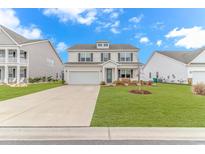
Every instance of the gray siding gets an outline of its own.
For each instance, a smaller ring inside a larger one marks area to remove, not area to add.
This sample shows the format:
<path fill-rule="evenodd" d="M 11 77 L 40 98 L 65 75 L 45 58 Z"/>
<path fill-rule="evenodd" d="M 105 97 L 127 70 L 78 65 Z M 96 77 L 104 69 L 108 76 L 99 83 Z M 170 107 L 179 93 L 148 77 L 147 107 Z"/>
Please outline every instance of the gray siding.
<path fill-rule="evenodd" d="M 22 49 L 28 51 L 29 57 L 29 77 L 33 77 L 52 76 L 53 78 L 57 78 L 56 77 L 57 72 L 59 77 L 60 76 L 62 71 L 63 71 L 63 65 L 56 53 L 52 47 L 48 41 L 44 42 L 28 45 L 23 46 Z"/>

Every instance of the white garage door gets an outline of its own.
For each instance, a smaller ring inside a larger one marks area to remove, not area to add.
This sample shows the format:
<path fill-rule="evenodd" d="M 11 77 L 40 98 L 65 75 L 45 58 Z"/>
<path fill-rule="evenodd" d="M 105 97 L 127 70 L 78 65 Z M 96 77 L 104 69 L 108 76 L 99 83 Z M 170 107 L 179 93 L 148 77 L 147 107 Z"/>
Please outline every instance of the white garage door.
<path fill-rule="evenodd" d="M 69 74 L 69 79 L 68 83 L 71 84 L 98 84 L 100 83 L 99 78 L 99 72 L 97 71 L 70 71 Z"/>
<path fill-rule="evenodd" d="M 195 71 L 197 72 L 192 72 L 192 76 L 193 84 L 196 84 L 201 82 L 205 83 L 205 71 L 200 72 L 199 70 L 199 72 Z"/>

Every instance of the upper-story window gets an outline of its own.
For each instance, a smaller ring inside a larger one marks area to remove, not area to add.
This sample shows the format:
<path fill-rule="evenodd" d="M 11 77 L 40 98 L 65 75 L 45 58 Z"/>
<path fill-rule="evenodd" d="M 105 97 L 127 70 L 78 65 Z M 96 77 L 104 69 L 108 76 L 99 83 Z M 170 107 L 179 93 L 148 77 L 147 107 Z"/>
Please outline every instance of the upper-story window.
<path fill-rule="evenodd" d="M 1 49 L 0 52 L 0 58 L 4 58 L 5 56 L 5 50 Z"/>
<path fill-rule="evenodd" d="M 104 62 L 105 62 L 111 59 L 111 57 L 110 53 L 101 53 L 101 61 Z"/>
<path fill-rule="evenodd" d="M 109 42 L 107 41 L 97 41 L 96 44 L 97 48 L 109 48 Z"/>
<path fill-rule="evenodd" d="M 81 53 L 79 53 L 78 60 L 80 62 L 89 62 L 93 61 L 93 53 L 83 52 Z"/>
<path fill-rule="evenodd" d="M 102 43 L 98 43 L 98 47 L 102 47 Z"/>
<path fill-rule="evenodd" d="M 16 58 L 17 56 L 16 52 L 17 54 L 17 50 L 15 49 L 9 49 L 9 55 L 8 53 L 9 58 Z"/>
<path fill-rule="evenodd" d="M 124 62 L 128 62 L 133 61 L 133 53 L 125 52 L 121 53 L 118 53 L 118 61 Z"/>
<path fill-rule="evenodd" d="M 20 58 L 22 59 L 26 59 L 27 57 L 27 52 L 22 50 L 20 52 Z"/>
<path fill-rule="evenodd" d="M 108 47 L 109 46 L 108 43 L 104 43 L 104 47 Z"/>

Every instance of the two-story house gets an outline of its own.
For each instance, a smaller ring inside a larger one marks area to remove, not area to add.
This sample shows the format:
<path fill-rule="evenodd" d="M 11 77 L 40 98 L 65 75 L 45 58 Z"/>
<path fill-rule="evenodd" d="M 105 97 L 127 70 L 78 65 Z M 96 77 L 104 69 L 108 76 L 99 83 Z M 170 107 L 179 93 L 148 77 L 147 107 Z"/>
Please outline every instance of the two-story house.
<path fill-rule="evenodd" d="M 114 81 L 119 80 L 123 78 L 128 78 L 132 80 L 138 80 L 138 68 L 140 64 L 138 58 L 138 53 L 139 49 L 131 45 L 127 44 L 111 44 L 107 41 L 97 41 L 96 44 L 80 44 L 72 46 L 68 49 L 69 57 L 68 61 L 65 65 L 64 69 L 65 81 L 69 84 L 98 84 L 102 81 L 105 81 L 107 83 L 111 83 Z"/>
<path fill-rule="evenodd" d="M 0 83 L 7 84 L 14 84 L 27 83 L 30 76 L 31 78 L 38 77 L 46 77 L 51 76 L 55 79 L 60 79 L 63 70 L 63 66 L 62 62 L 54 48 L 51 43 L 47 40 L 30 40 L 5 27 L 0 25 Z"/>

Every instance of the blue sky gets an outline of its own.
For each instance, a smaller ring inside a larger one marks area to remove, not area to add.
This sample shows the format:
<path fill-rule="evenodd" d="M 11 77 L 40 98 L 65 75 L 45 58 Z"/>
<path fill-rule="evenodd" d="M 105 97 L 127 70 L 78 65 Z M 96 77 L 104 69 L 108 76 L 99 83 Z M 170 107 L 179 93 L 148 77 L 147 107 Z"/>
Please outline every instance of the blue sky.
<path fill-rule="evenodd" d="M 0 23 L 16 31 L 29 38 L 36 39 L 43 38 L 51 40 L 57 49 L 60 56 L 65 63 L 67 60 L 67 55 L 66 48 L 75 44 L 82 43 L 95 43 L 96 40 L 108 40 L 112 43 L 128 43 L 140 48 L 140 61 L 145 63 L 154 50 L 191 50 L 205 46 L 205 9 L 0 9 Z"/>

